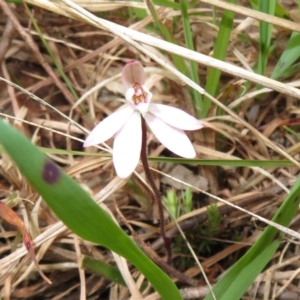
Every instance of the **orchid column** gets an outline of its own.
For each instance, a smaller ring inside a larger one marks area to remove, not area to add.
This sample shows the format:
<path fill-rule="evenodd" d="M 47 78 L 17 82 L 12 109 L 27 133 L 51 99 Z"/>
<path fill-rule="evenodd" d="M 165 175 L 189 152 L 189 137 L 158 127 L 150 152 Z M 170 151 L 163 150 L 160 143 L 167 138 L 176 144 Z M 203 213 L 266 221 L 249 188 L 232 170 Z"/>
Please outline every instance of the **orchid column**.
<path fill-rule="evenodd" d="M 147 153 L 146 145 L 142 144 L 142 140 L 146 141 L 146 123 L 160 142 L 167 148 L 177 155 L 187 158 L 194 158 L 196 154 L 192 144 L 183 130 L 197 130 L 203 127 L 202 123 L 195 118 L 181 110 L 176 108 L 161 104 L 151 103 L 152 93 L 144 86 L 145 76 L 143 67 L 138 61 L 131 61 L 125 65 L 122 71 L 122 81 L 125 87 L 126 91 L 125 95 L 126 103 L 96 126 L 89 135 L 84 143 L 84 147 L 95 145 L 102 143 L 114 136 L 113 153 L 113 162 L 118 176 L 122 178 L 127 178 L 135 169 L 141 156 L 147 178 L 154 192 L 160 213 L 161 229 L 161 234 L 164 239 L 166 248 L 170 249 L 164 230 L 163 208 L 159 192 L 152 179 L 147 160 Z"/>

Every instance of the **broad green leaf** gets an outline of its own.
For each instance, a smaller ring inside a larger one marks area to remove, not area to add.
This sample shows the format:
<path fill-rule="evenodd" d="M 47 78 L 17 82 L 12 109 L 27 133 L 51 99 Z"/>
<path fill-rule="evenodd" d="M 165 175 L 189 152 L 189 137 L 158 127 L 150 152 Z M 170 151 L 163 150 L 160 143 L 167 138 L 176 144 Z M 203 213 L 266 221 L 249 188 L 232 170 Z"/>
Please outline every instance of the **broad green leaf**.
<path fill-rule="evenodd" d="M 72 231 L 82 238 L 89 241 L 99 244 L 124 257 L 139 269 L 151 283 L 163 299 L 182 299 L 181 295 L 172 280 L 143 253 L 131 239 L 120 229 L 106 212 L 72 179 L 68 176 L 52 161 L 20 133 L 12 127 L 6 124 L 0 119 L 0 142 L 30 183 L 43 198 L 58 217 Z"/>

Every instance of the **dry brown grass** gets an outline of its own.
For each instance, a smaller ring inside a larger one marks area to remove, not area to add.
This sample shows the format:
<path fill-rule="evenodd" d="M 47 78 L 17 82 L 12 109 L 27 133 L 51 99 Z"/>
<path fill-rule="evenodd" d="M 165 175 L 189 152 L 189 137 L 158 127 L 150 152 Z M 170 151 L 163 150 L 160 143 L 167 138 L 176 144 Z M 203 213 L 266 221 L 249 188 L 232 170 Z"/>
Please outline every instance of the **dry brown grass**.
<path fill-rule="evenodd" d="M 34 17 L 57 60 L 63 68 L 80 98 L 77 102 L 56 72 L 53 62 L 41 42 L 22 5 L 8 4 L 23 30 L 23 39 L 11 20 L 0 10 L 0 51 L 1 77 L 17 84 L 43 100 L 34 99 L 0 80 L 0 116 L 10 119 L 13 125 L 37 145 L 51 150 L 60 149 L 69 150 L 69 154 L 61 154 L 57 151 L 48 152 L 49 156 L 58 163 L 99 201 L 105 201 L 107 208 L 123 227 L 126 222 L 132 226 L 142 241 L 149 243 L 159 256 L 164 256 L 164 250 L 157 226 L 155 208 L 147 199 L 150 193 L 140 165 L 132 179 L 139 191 L 132 189 L 116 176 L 110 158 L 90 155 L 84 156 L 73 155 L 71 151 L 82 151 L 82 142 L 94 125 L 117 108 L 122 100 L 123 89 L 118 75 L 126 62 L 138 58 L 146 68 L 148 80 L 154 94 L 154 100 L 179 107 L 193 114 L 193 107 L 186 85 L 191 85 L 201 93 L 206 93 L 174 68 L 170 58 L 171 51 L 200 63 L 199 73 L 201 81 L 205 83 L 207 65 L 223 70 L 220 96 L 210 99 L 226 113 L 221 117 L 212 115 L 204 121 L 207 127 L 220 134 L 216 150 L 205 144 L 205 135 L 190 134 L 200 159 L 276 159 L 285 157 L 294 163 L 296 167 L 271 169 L 226 167 L 208 169 L 208 179 L 201 177 L 202 167 L 191 167 L 190 178 L 184 177 L 183 182 L 191 184 L 194 190 L 194 210 L 179 218 L 187 237 L 195 249 L 203 242 L 203 230 L 207 224 L 208 195 L 212 198 L 216 196 L 269 220 L 284 199 L 298 174 L 299 139 L 281 128 L 286 124 L 298 125 L 300 91 L 297 73 L 285 84 L 248 71 L 257 59 L 257 49 L 238 40 L 238 33 L 247 32 L 255 42 L 258 38 L 258 21 L 267 17 L 256 13 L 251 23 L 247 18 L 253 11 L 247 11 L 241 6 L 236 8 L 240 13 L 237 17 L 226 62 L 217 62 L 210 57 L 216 30 L 211 25 L 211 6 L 202 4 L 198 8 L 206 12 L 207 18 L 193 20 L 197 53 L 165 43 L 146 27 L 152 20 L 151 16 L 141 21 L 127 19 L 122 12 L 131 7 L 146 7 L 143 3 L 100 1 L 96 4 L 89 1 L 76 1 L 79 5 L 95 13 L 102 12 L 107 20 L 123 25 L 124 29 L 88 17 L 71 7 L 69 1 L 54 2 L 31 0 L 25 2 L 34 4 Z M 15 229 L 5 222 L 1 223 L 0 242 L 0 296 L 6 299 L 130 299 L 144 277 L 132 268 L 129 272 L 125 263 L 116 258 L 107 250 L 80 239 L 66 229 L 22 176 L 5 153 L 2 152 L 0 185 L 1 201 L 11 200 L 11 204 L 22 217 L 34 239 L 41 267 L 54 283 L 50 286 L 42 281 L 28 261 L 25 249 L 19 247 L 21 240 Z M 263 222 L 256 225 L 248 214 L 224 203 L 217 202 L 222 219 L 217 236 L 210 240 L 210 253 L 204 251 L 199 257 L 211 284 L 256 241 L 261 232 L 258 226 L 265 226 Z M 299 245 L 285 242 L 266 271 L 256 280 L 257 300 L 267 291 L 273 292 L 283 288 L 280 299 L 299 299 Z M 183 260 L 190 255 L 173 222 L 168 219 L 166 227 L 180 251 L 176 255 L 177 268 L 191 278 L 199 280 L 200 288 L 188 288 L 184 298 L 207 292 L 199 267 L 191 258 L 184 267 Z M 88 255 L 112 264 L 117 263 L 119 269 L 138 280 L 130 283 L 129 289 L 112 283 L 96 274 L 80 269 L 82 255 Z M 152 163 L 152 168 L 160 170 L 155 180 L 164 194 L 169 186 L 179 190 L 175 183 L 180 174 L 165 164 Z M 298 20 L 287 21 L 271 16 L 268 21 L 274 24 L 273 39 L 281 39 L 283 51 L 291 29 L 300 31 Z M 148 139 L 150 156 L 169 155 L 151 134 Z M 244 81 L 253 82 L 253 88 L 245 95 L 239 97 Z M 294 18 L 296 5 L 291 1 L 282 1 Z M 159 11 L 166 25 L 173 12 L 167 9 Z M 157 295 L 149 289 L 144 292 L 144 299 L 157 299 Z M 276 58 L 271 56 L 268 67 L 268 75 L 276 63 Z M 178 45 L 184 45 L 184 38 L 180 30 L 177 34 Z M 299 230 L 298 214 L 291 225 L 294 230 Z M 219 1 L 201 1 L 205 3 L 218 4 L 221 8 L 227 5 Z M 256 92 L 256 82 L 267 88 Z M 96 148 L 87 148 L 85 152 L 94 153 Z M 101 151 L 109 151 L 110 141 Z M 199 193 L 215 191 L 215 195 Z M 259 104 L 255 97 L 261 95 Z M 88 112 L 88 116 L 83 112 L 82 107 Z M 240 242 L 233 241 L 236 235 Z M 137 31 L 129 31 L 129 26 Z"/>

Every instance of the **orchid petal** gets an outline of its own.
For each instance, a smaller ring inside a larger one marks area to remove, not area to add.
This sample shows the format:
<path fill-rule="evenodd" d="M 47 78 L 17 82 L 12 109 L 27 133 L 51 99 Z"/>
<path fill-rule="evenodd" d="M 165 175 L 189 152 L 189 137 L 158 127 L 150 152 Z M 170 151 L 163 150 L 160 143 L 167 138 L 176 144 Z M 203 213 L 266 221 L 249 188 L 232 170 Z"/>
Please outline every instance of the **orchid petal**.
<path fill-rule="evenodd" d="M 104 142 L 110 138 L 123 126 L 130 116 L 134 111 L 132 107 L 130 105 L 126 104 L 122 106 L 116 111 L 107 117 L 96 126 L 90 133 L 85 141 L 83 146 L 86 147 L 99 144 Z"/>
<path fill-rule="evenodd" d="M 149 106 L 149 112 L 150 112 L 154 115 L 162 120 L 166 123 L 176 128 L 184 130 L 195 130 L 200 129 L 204 126 L 203 125 L 200 120 L 197 119 L 183 111 L 177 108 L 161 104 L 157 104 L 151 103 Z"/>
<path fill-rule="evenodd" d="M 142 64 L 137 61 L 132 61 L 128 62 L 124 67 L 122 71 L 122 78 L 123 86 L 124 84 L 126 90 L 133 87 L 133 86 L 136 82 L 142 86 L 145 80 L 145 76 L 144 71 Z"/>
<path fill-rule="evenodd" d="M 121 178 L 127 178 L 135 169 L 139 161 L 141 149 L 142 140 L 141 121 L 141 116 L 138 111 L 134 111 L 134 112 L 127 121 L 124 125 L 117 133 L 114 140 L 113 151 L 113 161 L 117 174 Z"/>
<path fill-rule="evenodd" d="M 163 145 L 174 153 L 180 156 L 187 158 L 195 158 L 196 154 L 192 144 L 186 134 L 181 130 L 171 126 L 164 122 L 160 119 L 150 113 L 146 113 L 144 117 L 148 125 L 154 134 L 157 138 Z"/>

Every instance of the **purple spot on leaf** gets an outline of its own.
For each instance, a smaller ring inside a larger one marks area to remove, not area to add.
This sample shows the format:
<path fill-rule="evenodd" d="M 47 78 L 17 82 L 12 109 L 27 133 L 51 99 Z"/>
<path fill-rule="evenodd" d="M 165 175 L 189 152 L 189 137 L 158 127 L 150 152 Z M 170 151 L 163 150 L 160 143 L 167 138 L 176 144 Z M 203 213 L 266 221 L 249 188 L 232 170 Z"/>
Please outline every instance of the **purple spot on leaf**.
<path fill-rule="evenodd" d="M 60 176 L 60 170 L 56 164 L 50 161 L 47 161 L 44 166 L 43 171 L 43 178 L 47 183 L 52 184 L 56 183 Z"/>

